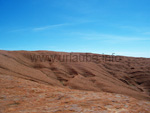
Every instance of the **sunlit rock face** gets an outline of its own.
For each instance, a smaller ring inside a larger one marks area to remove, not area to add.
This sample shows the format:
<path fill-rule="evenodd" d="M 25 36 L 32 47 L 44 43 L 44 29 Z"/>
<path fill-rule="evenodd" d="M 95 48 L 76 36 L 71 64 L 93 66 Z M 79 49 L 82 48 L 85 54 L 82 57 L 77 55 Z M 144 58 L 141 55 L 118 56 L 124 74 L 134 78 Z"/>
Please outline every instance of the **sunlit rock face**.
<path fill-rule="evenodd" d="M 33 81 L 42 84 L 47 84 L 47 85 L 60 87 L 87 91 L 106 92 L 127 95 L 139 99 L 146 100 L 150 100 L 150 59 L 146 58 L 138 58 L 130 57 L 102 55 L 98 54 L 86 53 L 67 53 L 63 52 L 41 51 L 0 51 L 0 75 L 8 75 L 17 77 Z"/>

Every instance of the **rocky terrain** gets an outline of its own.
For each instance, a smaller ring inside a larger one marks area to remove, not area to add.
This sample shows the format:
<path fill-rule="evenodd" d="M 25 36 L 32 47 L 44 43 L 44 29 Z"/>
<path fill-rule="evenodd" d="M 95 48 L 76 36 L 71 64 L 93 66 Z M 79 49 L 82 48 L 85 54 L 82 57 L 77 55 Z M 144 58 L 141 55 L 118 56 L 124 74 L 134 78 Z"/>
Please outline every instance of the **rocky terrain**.
<path fill-rule="evenodd" d="M 95 112 L 99 113 L 99 111 L 106 113 L 114 112 L 127 112 L 131 113 L 138 112 L 148 113 L 149 109 L 150 93 L 150 58 L 139 58 L 119 56 L 102 55 L 98 54 L 86 53 L 67 53 L 63 52 L 41 51 L 0 51 L 0 105 L 0 109 L 2 113 L 21 112 L 40 112 L 54 112 L 58 113 L 77 112 L 84 112 L 86 113 Z M 78 56 L 86 56 L 86 58 L 80 57 Z"/>
<path fill-rule="evenodd" d="M 51 113 L 149 113 L 150 109 L 150 102 L 148 101 L 139 100 L 131 97 L 119 94 L 115 94 L 103 92 L 83 91 L 66 88 L 62 88 L 39 83 L 32 81 L 23 79 L 16 77 L 5 75 L 0 75 L 0 113 L 46 113 L 44 112 Z"/>

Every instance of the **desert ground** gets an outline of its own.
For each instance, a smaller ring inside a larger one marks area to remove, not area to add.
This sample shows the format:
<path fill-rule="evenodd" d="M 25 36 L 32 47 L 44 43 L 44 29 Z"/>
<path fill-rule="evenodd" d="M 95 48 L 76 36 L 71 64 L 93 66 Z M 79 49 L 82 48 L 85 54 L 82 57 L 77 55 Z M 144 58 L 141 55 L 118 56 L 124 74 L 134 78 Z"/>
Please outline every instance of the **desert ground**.
<path fill-rule="evenodd" d="M 90 53 L 69 53 L 65 52 L 43 51 L 0 51 L 0 113 L 42 113 L 46 112 L 51 113 L 105 113 L 149 113 L 150 109 L 150 58 L 141 58 L 120 56 L 110 55 L 105 55 Z M 80 59 L 79 56 L 85 56 L 89 59 Z M 58 57 L 53 58 L 53 56 L 60 56 L 66 59 L 62 61 L 62 58 Z"/>

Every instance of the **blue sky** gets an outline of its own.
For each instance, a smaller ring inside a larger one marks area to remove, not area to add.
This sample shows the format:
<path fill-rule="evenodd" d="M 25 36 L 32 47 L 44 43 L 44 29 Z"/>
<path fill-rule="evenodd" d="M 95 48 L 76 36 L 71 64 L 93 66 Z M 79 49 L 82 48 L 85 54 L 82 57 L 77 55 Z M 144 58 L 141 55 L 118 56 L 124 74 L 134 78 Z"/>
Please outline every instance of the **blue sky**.
<path fill-rule="evenodd" d="M 55 51 L 78 52 L 88 52 L 110 54 L 115 53 L 116 55 L 120 55 L 142 57 L 150 57 L 150 0 L 0 0 L 0 50 L 46 50 Z"/>

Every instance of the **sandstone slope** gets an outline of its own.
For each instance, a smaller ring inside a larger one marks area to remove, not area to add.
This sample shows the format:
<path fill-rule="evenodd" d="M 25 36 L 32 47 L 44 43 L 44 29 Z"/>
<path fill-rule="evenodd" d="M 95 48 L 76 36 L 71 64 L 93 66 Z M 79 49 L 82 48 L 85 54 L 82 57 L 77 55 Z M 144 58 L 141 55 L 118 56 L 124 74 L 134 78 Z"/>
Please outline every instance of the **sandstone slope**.
<path fill-rule="evenodd" d="M 149 113 L 150 109 L 150 102 L 148 101 L 138 100 L 134 98 L 127 96 L 119 94 L 115 94 L 103 92 L 97 92 L 89 91 L 75 90 L 67 88 L 61 88 L 59 87 L 42 84 L 28 80 L 22 79 L 17 77 L 5 75 L 0 75 L 0 113 Z"/>
<path fill-rule="evenodd" d="M 52 59 L 47 59 L 43 61 L 36 59 L 36 61 L 33 61 L 33 56 L 59 55 L 63 56 L 70 55 L 70 53 L 57 52 L 47 51 L 0 51 L 0 74 L 5 75 L 9 75 L 18 77 L 34 81 L 39 83 L 46 84 L 53 86 L 69 88 L 74 89 L 103 92 L 107 92 L 126 95 L 131 96 L 138 99 L 150 100 L 150 58 L 142 58 L 126 57 L 120 56 L 118 61 L 110 61 L 102 59 L 98 61 L 85 62 L 77 61 L 71 62 L 67 61 L 60 61 L 60 58 L 55 59 L 55 62 L 52 62 Z M 85 55 L 86 53 L 72 53 L 75 55 Z M 92 56 L 97 54 L 88 53 L 87 54 Z M 68 61 L 71 57 L 67 57 Z"/>

